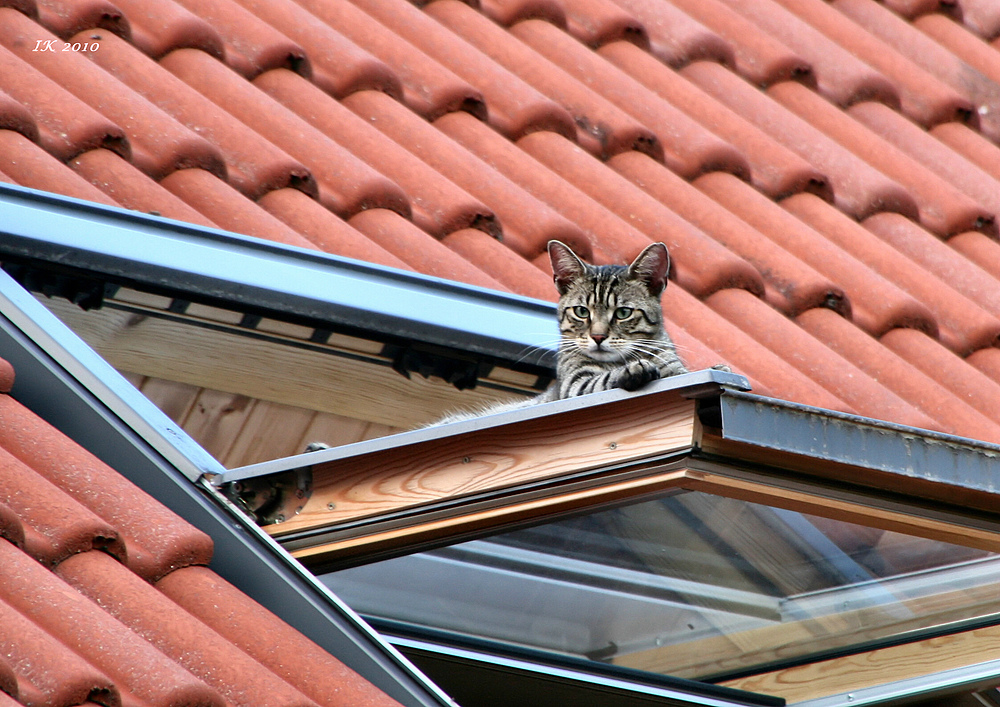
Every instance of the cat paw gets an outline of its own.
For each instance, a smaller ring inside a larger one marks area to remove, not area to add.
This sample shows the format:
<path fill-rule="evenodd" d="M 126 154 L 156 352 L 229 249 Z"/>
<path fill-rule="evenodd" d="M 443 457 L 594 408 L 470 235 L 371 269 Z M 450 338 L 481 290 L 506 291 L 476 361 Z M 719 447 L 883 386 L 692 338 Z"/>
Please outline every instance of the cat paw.
<path fill-rule="evenodd" d="M 614 386 L 629 391 L 634 391 L 639 389 L 651 382 L 660 378 L 661 374 L 659 369 L 655 364 L 642 360 L 630 362 L 620 370 Z"/>
<path fill-rule="evenodd" d="M 331 448 L 327 444 L 320 442 L 313 442 L 308 444 L 307 444 L 304 450 L 304 454 Z"/>
<path fill-rule="evenodd" d="M 731 367 L 725 364 L 717 364 L 713 366 L 712 365 L 711 370 L 716 370 L 729 373 L 733 373 Z"/>

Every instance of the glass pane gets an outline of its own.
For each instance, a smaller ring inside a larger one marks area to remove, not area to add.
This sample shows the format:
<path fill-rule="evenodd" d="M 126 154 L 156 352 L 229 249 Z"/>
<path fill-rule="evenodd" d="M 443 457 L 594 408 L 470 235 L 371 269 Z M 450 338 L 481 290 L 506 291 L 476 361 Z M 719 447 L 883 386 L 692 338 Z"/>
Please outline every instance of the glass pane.
<path fill-rule="evenodd" d="M 856 646 L 917 630 L 1000 613 L 1000 557 L 992 553 L 703 493 L 682 491 L 665 497 L 325 575 L 322 579 L 356 610 L 366 615 L 512 645 L 559 653 L 680 677 L 705 679 Z"/>

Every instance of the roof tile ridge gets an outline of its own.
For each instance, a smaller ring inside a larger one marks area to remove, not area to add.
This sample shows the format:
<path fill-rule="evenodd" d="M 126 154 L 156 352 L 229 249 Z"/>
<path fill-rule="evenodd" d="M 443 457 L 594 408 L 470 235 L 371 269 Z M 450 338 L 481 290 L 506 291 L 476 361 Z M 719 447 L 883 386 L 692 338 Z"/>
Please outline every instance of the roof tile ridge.
<path fill-rule="evenodd" d="M 613 41 L 626 41 L 648 51 L 650 47 L 649 35 L 643 23 L 619 3 L 608 0 L 555 0 L 562 6 L 566 21 L 565 27 L 558 25 L 584 44 L 594 49 Z"/>
<path fill-rule="evenodd" d="M 27 107 L 4 91 L 0 89 L 0 129 L 14 130 L 33 142 L 39 142 L 39 130 L 34 117 Z"/>
<path fill-rule="evenodd" d="M 91 0 L 85 3 L 68 0 L 46 0 L 38 8 L 37 21 L 51 32 L 65 40 L 83 30 L 101 29 L 113 32 L 127 40 L 131 38 L 131 27 L 121 10 L 110 0 Z"/>
<path fill-rule="evenodd" d="M 113 0 L 128 19 L 131 31 L 129 42 L 149 57 L 156 59 L 178 48 L 197 48 L 221 59 L 225 56 L 224 42 L 212 26 L 172 0 Z"/>
<path fill-rule="evenodd" d="M 481 0 L 479 11 L 500 25 L 508 26 L 525 19 L 541 19 L 552 23 L 564 29 L 567 27 L 567 18 L 564 5 L 558 0 Z"/>
<path fill-rule="evenodd" d="M 681 3 L 656 0 L 613 0 L 617 4 L 641 22 L 649 39 L 648 46 L 642 47 L 671 67 L 678 68 L 694 61 L 713 61 L 732 67 L 736 66 L 736 56 L 732 41 L 706 22 L 703 17 L 698 17 Z"/>

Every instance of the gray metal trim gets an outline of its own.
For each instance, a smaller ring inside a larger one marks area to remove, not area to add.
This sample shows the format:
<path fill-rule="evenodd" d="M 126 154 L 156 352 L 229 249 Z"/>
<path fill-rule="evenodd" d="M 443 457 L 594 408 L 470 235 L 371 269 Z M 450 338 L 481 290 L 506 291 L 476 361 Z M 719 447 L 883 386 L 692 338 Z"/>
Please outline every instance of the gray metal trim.
<path fill-rule="evenodd" d="M 240 513 L 229 513 L 205 490 L 190 482 L 191 477 L 223 469 L 74 334 L 7 276 L 0 272 L 0 355 L 16 368 L 12 396 L 192 524 L 210 534 L 215 544 L 213 570 L 407 707 L 439 707 L 453 704 L 450 699 L 270 538 Z"/>
<path fill-rule="evenodd" d="M 635 392 L 617 389 L 489 414 L 463 421 L 423 428 L 319 451 L 241 467 L 227 471 L 212 479 L 215 485 L 289 470 L 304 466 L 326 463 L 356 456 L 491 428 L 636 397 L 674 391 L 685 397 L 717 396 L 724 390 L 749 390 L 749 383 L 745 376 L 711 369 L 705 369 L 656 381 Z"/>
<path fill-rule="evenodd" d="M 886 472 L 901 476 L 995 494 L 1000 493 L 1000 445 L 955 436 L 787 402 L 743 392 L 727 390 L 721 397 L 723 439 L 747 443 L 759 447 Z"/>
<path fill-rule="evenodd" d="M 393 339 L 413 340 L 490 356 L 497 359 L 552 368 L 554 364 L 555 306 L 551 303 L 490 290 L 163 218 L 0 183 L 0 259 L 39 260 L 144 288 L 231 303 L 238 306 L 375 333 Z"/>

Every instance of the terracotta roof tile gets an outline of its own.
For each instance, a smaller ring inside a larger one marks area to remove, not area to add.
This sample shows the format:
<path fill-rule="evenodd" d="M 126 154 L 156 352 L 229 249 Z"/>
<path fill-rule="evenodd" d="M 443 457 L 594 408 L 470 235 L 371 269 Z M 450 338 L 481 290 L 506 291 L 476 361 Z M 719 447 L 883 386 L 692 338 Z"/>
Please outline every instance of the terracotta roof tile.
<path fill-rule="evenodd" d="M 408 196 L 414 222 L 428 233 L 439 238 L 452 231 L 468 227 L 479 228 L 496 237 L 501 232 L 493 211 L 461 189 L 402 147 L 386 139 L 378 130 L 303 78 L 286 71 L 276 70 L 260 76 L 254 81 L 255 85 L 328 137 L 337 141 L 369 165 L 398 184 Z"/>
<path fill-rule="evenodd" d="M 1000 180 L 1000 148 L 981 134 L 974 131 L 965 125 L 957 123 L 945 123 L 935 127 L 929 133 L 980 169 L 987 173 L 995 180 Z"/>
<path fill-rule="evenodd" d="M 478 5 L 482 13 L 499 24 L 507 26 L 526 19 L 543 19 L 566 29 L 567 24 L 566 14 L 559 0 L 482 0 Z"/>
<path fill-rule="evenodd" d="M 705 176 L 694 182 L 697 187 L 786 250 L 841 286 L 846 293 L 851 317 L 862 328 L 876 336 L 895 326 L 913 326 L 936 332 L 936 324 L 929 310 L 853 256 L 774 203 L 731 176 L 719 173 Z"/>
<path fill-rule="evenodd" d="M 338 98 L 360 90 L 374 89 L 387 92 L 396 97 L 401 97 L 403 92 L 400 79 L 391 69 L 369 52 L 355 44 L 291 0 L 236 0 L 245 8 L 301 45 L 305 50 L 312 63 L 313 79 L 320 87 Z"/>
<path fill-rule="evenodd" d="M 307 76 L 311 75 L 311 66 L 303 48 L 244 8 L 229 0 L 175 0 L 181 5 L 205 21 L 221 34 L 224 44 L 224 54 L 226 63 L 245 77 L 251 78 L 265 71 L 279 67 L 301 72 Z"/>
<path fill-rule="evenodd" d="M 614 171 L 606 168 L 578 146 L 555 134 L 538 132 L 522 138 L 517 145 L 626 223 L 639 230 L 651 241 L 661 240 L 669 247 L 675 279 L 687 290 L 700 298 L 725 287 L 743 287 L 761 295 L 764 290 L 763 281 L 757 270 Z M 568 217 L 579 208 L 566 200 L 566 189 L 559 189 L 547 199 L 557 209 L 560 201 L 565 203 L 569 211 L 563 211 Z M 608 252 L 618 261 L 628 260 L 627 252 L 634 249 L 630 243 L 615 253 Z M 607 251 L 616 238 L 611 232 L 603 232 L 600 243 Z M 587 218 L 586 223 L 596 223 Z"/>
<path fill-rule="evenodd" d="M 984 39 L 989 40 L 995 39 L 1000 32 L 1000 8 L 988 0 L 961 0 L 959 4 L 962 22 L 970 29 Z"/>
<path fill-rule="evenodd" d="M 364 236 L 322 205 L 297 190 L 286 188 L 270 192 L 257 201 L 260 207 L 321 249 L 333 253 L 391 267 L 410 269 L 408 265 Z"/>
<path fill-rule="evenodd" d="M 684 76 L 738 114 L 749 120 L 774 139 L 802 157 L 825 176 L 833 189 L 834 200 L 838 207 L 859 219 L 878 211 L 891 210 L 916 218 L 918 210 L 912 195 L 903 187 L 819 130 L 808 121 L 791 112 L 776 102 L 766 93 L 755 88 L 725 68 L 701 61 L 682 70 Z"/>
<path fill-rule="evenodd" d="M 682 2 L 665 3 L 660 0 L 614 0 L 641 22 L 648 36 L 651 52 L 663 62 L 675 68 L 694 61 L 716 61 L 732 66 L 735 62 L 733 48 L 727 37 L 723 37 L 716 27 L 709 27 L 703 17 L 698 17 Z"/>
<path fill-rule="evenodd" d="M 190 616 L 185 610 L 104 553 L 90 552 L 76 555 L 60 564 L 56 571 L 59 576 L 165 655 L 174 660 L 235 705 L 270 707 L 311 707 L 315 704 L 293 687 L 259 665 L 230 642 Z"/>
<path fill-rule="evenodd" d="M 33 19 L 37 19 L 39 14 L 37 4 L 37 0 L 2 0 L 2 4 L 1 6 L 13 8 Z"/>
<path fill-rule="evenodd" d="M 383 209 L 371 209 L 358 213 L 348 222 L 372 241 L 398 257 L 414 269 L 425 274 L 475 285 L 491 289 L 508 290 L 504 286 L 436 240 L 427 238 L 425 233 L 411 223 L 394 212 Z"/>
<path fill-rule="evenodd" d="M 782 399 L 794 400 L 810 405 L 847 412 L 854 412 L 854 408 L 833 393 L 818 385 L 814 379 L 800 371 L 778 353 L 759 343 L 749 332 L 760 323 L 737 318 L 732 322 L 704 303 L 697 300 L 681 288 L 668 286 L 663 297 L 663 307 L 667 319 L 719 355 L 737 372 L 745 371 L 756 381 L 760 381 L 771 394 Z M 744 290 L 720 291 L 716 296 L 731 292 L 748 294 L 745 299 L 759 301 Z"/>
<path fill-rule="evenodd" d="M 263 210 L 258 205 L 206 171 L 198 169 L 177 170 L 159 182 L 163 187 L 223 229 L 287 244 L 307 248 L 317 248 L 312 242 Z"/>
<path fill-rule="evenodd" d="M 54 156 L 63 160 L 69 159 L 84 151 L 99 147 L 111 149 L 127 157 L 130 149 L 123 129 L 84 103 L 32 66 L 28 66 L 6 47 L 24 43 L 16 28 L 22 18 L 30 27 L 36 27 L 19 13 L 3 7 L 0 11 L 0 41 L 4 46 L 0 46 L 0 89 L 27 108 L 35 118 L 39 144 Z M 18 119 L 11 127 L 32 137 L 30 128 Z M 62 43 L 56 37 L 50 36 L 54 41 Z M 32 52 L 39 55 L 47 52 Z"/>
<path fill-rule="evenodd" d="M 220 695 L 159 651 L 136 633 L 112 618 L 101 608 L 29 557 L 6 542 L 0 542 L 0 562 L 5 570 L 0 577 L 0 600 L 36 625 L 63 645 L 69 647 L 88 663 L 115 682 L 118 693 L 150 705 L 171 705 L 182 704 L 223 706 Z M 66 670 L 74 666 L 56 666 L 55 680 L 80 679 Z M 30 683 L 31 672 L 20 673 L 14 665 L 20 684 Z M 102 555 L 111 563 L 116 562 L 104 553 L 93 553 Z"/>
<path fill-rule="evenodd" d="M 919 163 L 887 142 L 840 110 L 799 84 L 790 81 L 770 87 L 767 92 L 777 101 L 802 117 L 807 117 L 812 124 L 879 170 L 906 187 L 917 200 L 921 223 L 939 235 L 951 235 L 962 231 L 991 227 L 995 216 L 986 208 L 962 193 Z"/>
<path fill-rule="evenodd" d="M 64 164 L 19 133 L 8 130 L 0 130 L 0 171 L 20 185 L 114 206 L 115 202 L 83 178 L 66 168 Z"/>
<path fill-rule="evenodd" d="M 409 3 L 386 3 L 379 0 L 351 0 L 380 22 L 473 85 L 485 96 L 489 106 L 488 122 L 508 137 L 514 139 L 534 130 L 551 130 L 572 138 L 576 133 L 575 124 L 568 111 L 467 42 Z"/>
<path fill-rule="evenodd" d="M 24 528 L 17 514 L 9 507 L 3 503 L 0 503 L 0 536 L 20 548 L 23 548 L 25 540 L 25 533 Z"/>
<path fill-rule="evenodd" d="M 566 19 L 566 28 L 570 34 L 586 45 L 595 48 L 612 41 L 626 40 L 646 49 L 650 46 L 649 38 L 643 24 L 625 8 L 611 0 L 555 0 L 563 9 Z M 696 46 L 700 42 L 696 40 L 690 43 Z"/>
<path fill-rule="evenodd" d="M 938 382 L 942 370 L 929 374 L 914 367 L 878 341 L 829 310 L 815 309 L 801 314 L 796 321 L 809 333 L 857 366 L 880 384 L 917 408 L 931 416 L 935 423 L 934 428 L 949 433 L 961 431 L 983 440 L 1000 441 L 1000 427 L 960 400 Z M 927 337 L 918 332 L 913 332 L 915 336 L 921 336 L 928 341 Z M 889 337 L 893 336 L 904 330 L 894 330 Z"/>
<path fill-rule="evenodd" d="M 350 41 L 365 44 L 366 48 L 393 70 L 402 82 L 404 101 L 411 109 L 430 120 L 452 110 L 465 110 L 482 118 L 486 118 L 486 109 L 481 93 L 452 72 L 346 0 L 318 0 L 309 3 L 310 11 L 331 26 L 339 28 Z"/>
<path fill-rule="evenodd" d="M 995 278 L 1000 279 L 1000 245 L 995 241 L 978 232 L 971 232 L 956 236 L 948 241 L 948 245 L 964 255 L 990 274 Z"/>
<path fill-rule="evenodd" d="M 850 404 L 860 414 L 874 417 L 885 416 L 925 429 L 938 429 L 939 425 L 927 415 L 872 379 L 848 359 L 836 354 L 821 342 L 750 294 L 740 290 L 723 290 L 708 298 L 707 303 L 717 312 L 747 332 L 759 342 L 818 385 Z M 808 313 L 799 316 L 800 320 Z"/>
<path fill-rule="evenodd" d="M 343 101 L 345 105 L 397 143 L 404 146 L 451 181 L 485 203 L 501 219 L 505 243 L 524 257 L 530 260 L 543 253 L 549 239 L 564 240 L 586 256 L 591 254 L 591 243 L 583 231 L 552 209 L 402 105 L 381 93 L 369 91 L 354 94 Z"/>
<path fill-rule="evenodd" d="M 894 329 L 881 337 L 881 343 L 938 383 L 949 390 L 961 400 L 988 418 L 995 419 L 997 400 L 1000 400 L 1000 383 L 988 377 L 936 341 L 921 332 L 910 329 Z M 956 424 L 955 429 L 966 436 L 972 434 L 971 430 Z M 986 351 L 1000 351 L 996 349 L 986 349 Z"/>
<path fill-rule="evenodd" d="M 86 179 L 118 204 L 126 208 L 202 225 L 213 228 L 218 226 L 195 209 L 185 203 L 117 154 L 103 149 L 96 149 L 81 154 L 70 161 L 69 166 L 78 174 Z"/>
<path fill-rule="evenodd" d="M 171 0 L 114 0 L 115 4 L 123 11 L 129 22 L 131 33 L 130 41 L 143 52 L 153 58 L 158 58 L 177 48 L 197 48 L 221 59 L 225 54 L 224 43 L 219 33 L 205 21 Z"/>
<path fill-rule="evenodd" d="M 122 82 L 215 146 L 224 157 L 230 183 L 253 199 L 272 189 L 293 186 L 312 194 L 317 193 L 317 186 L 312 176 L 305 167 L 243 124 L 158 64 L 115 36 L 103 35 L 100 50 L 91 54 L 93 61 Z"/>
<path fill-rule="evenodd" d="M 442 243 L 483 271 L 490 273 L 509 290 L 532 298 L 553 301 L 558 297 L 550 275 L 543 272 L 497 240 L 480 231 L 472 229 L 464 229 L 452 233 L 442 239 Z"/>
<path fill-rule="evenodd" d="M 913 20 L 913 25 L 960 59 L 984 75 L 994 83 L 1000 82 L 1000 68 L 995 59 L 996 49 L 984 42 L 974 34 L 952 19 L 940 14 L 927 14 Z"/>
<path fill-rule="evenodd" d="M 832 192 L 822 173 L 742 117 L 649 55 L 629 43 L 616 42 L 600 47 L 599 54 L 687 115 L 696 116 L 701 124 L 738 149 L 750 165 L 749 178 L 756 187 L 773 198 L 779 198 L 803 190 L 813 191 L 832 199 Z"/>
<path fill-rule="evenodd" d="M 800 80 L 815 86 L 815 79 L 809 62 L 772 36 L 760 31 L 758 27 L 744 17 L 733 12 L 718 0 L 672 0 L 672 4 L 718 33 L 733 49 L 735 69 L 752 84 L 764 87 L 781 80 Z M 662 3 L 657 0 L 621 0 L 630 6 L 640 2 L 656 18 Z"/>
<path fill-rule="evenodd" d="M 973 106 L 967 99 L 881 40 L 865 30 L 826 3 L 816 3 L 809 0 L 775 0 L 786 8 L 889 79 L 900 98 L 902 112 L 921 125 L 928 127 L 943 122 L 965 118 L 973 115 Z"/>
<path fill-rule="evenodd" d="M 1000 85 L 975 69 L 901 17 L 874 0 L 836 0 L 833 6 L 907 58 L 954 89 L 972 104 L 976 114 L 972 119 L 980 125 L 984 133 L 995 139 L 1000 137 Z"/>
<path fill-rule="evenodd" d="M 895 107 L 899 105 L 899 96 L 893 84 L 886 77 L 812 26 L 772 0 L 761 0 L 750 6 L 738 0 L 721 0 L 729 7 L 790 48 L 809 62 L 815 75 L 819 92 L 836 105 L 847 106 L 860 100 L 878 100 Z"/>
<path fill-rule="evenodd" d="M 663 149 L 653 132 L 614 104 L 571 76 L 565 69 L 545 58 L 500 27 L 458 0 L 439 0 L 425 7 L 425 11 L 468 41 L 474 44 L 497 62 L 570 111 L 577 126 L 578 140 L 589 150 L 601 156 L 609 156 L 625 150 L 640 149 L 661 159 Z"/>
<path fill-rule="evenodd" d="M 269 98 L 218 61 L 197 50 L 177 50 L 161 60 L 160 65 L 216 103 L 218 111 L 225 110 L 231 121 L 234 116 L 259 140 L 261 136 L 272 145 L 302 162 L 319 186 L 319 201 L 344 219 L 366 208 L 391 208 L 409 216 L 410 207 L 406 196 L 398 186 L 280 104 Z M 292 183 L 279 186 L 298 186 Z"/>
<path fill-rule="evenodd" d="M 110 0 L 88 0 L 84 1 L 66 0 L 42 0 L 38 7 L 38 22 L 64 40 L 82 30 L 98 28 L 109 30 L 124 37 L 129 37 L 131 32 L 129 24 L 118 7 Z"/>
<path fill-rule="evenodd" d="M 991 348 L 993 349 L 982 349 L 967 357 L 966 361 L 975 368 L 990 378 L 995 382 L 1000 383 L 1000 349 Z"/>
<path fill-rule="evenodd" d="M 344 704 L 349 695 L 350 704 L 359 707 L 396 705 L 337 660 L 295 631 L 212 572 L 202 567 L 191 567 L 172 573 L 156 584 L 157 588 L 220 635 L 234 644 L 283 679 L 298 686 L 310 698 L 325 705 Z M 268 637 L 265 642 L 259 639 L 262 634 Z"/>
<path fill-rule="evenodd" d="M 538 20 L 529 20 L 511 27 L 511 33 L 578 80 L 653 131 L 659 144 L 656 150 L 641 149 L 641 145 L 630 146 L 659 158 L 661 149 L 666 165 L 689 179 L 706 171 L 725 170 L 744 176 L 749 174 L 749 166 L 744 155 L 664 99 L 645 90 L 641 84 L 619 68 L 551 24 Z M 642 51 L 628 42 L 615 42 L 625 50 Z"/>
<path fill-rule="evenodd" d="M 894 326 L 911 326 L 933 333 L 935 328 L 942 342 L 957 353 L 966 354 L 976 349 L 1000 343 L 1000 319 L 989 313 L 889 245 L 871 237 L 871 232 L 812 195 L 798 195 L 783 202 L 785 208 L 858 260 L 910 295 L 931 312 L 936 327 L 930 328 L 924 321 L 898 322 Z"/>
<path fill-rule="evenodd" d="M 111 526 L 124 542 L 128 565 L 131 570 L 146 578 L 157 578 L 180 566 L 207 563 L 211 556 L 211 542 L 208 537 L 180 519 L 153 499 L 8 396 L 0 394 L 0 447 L 58 487 Z"/>
<path fill-rule="evenodd" d="M 13 670 L 5 660 L 0 660 L 0 705 L 4 706 L 18 704 L 7 695 L 18 696 L 17 678 Z"/>
<path fill-rule="evenodd" d="M 17 131 L 32 141 L 39 141 L 39 132 L 32 113 L 20 102 L 0 89 L 0 129 Z"/>

